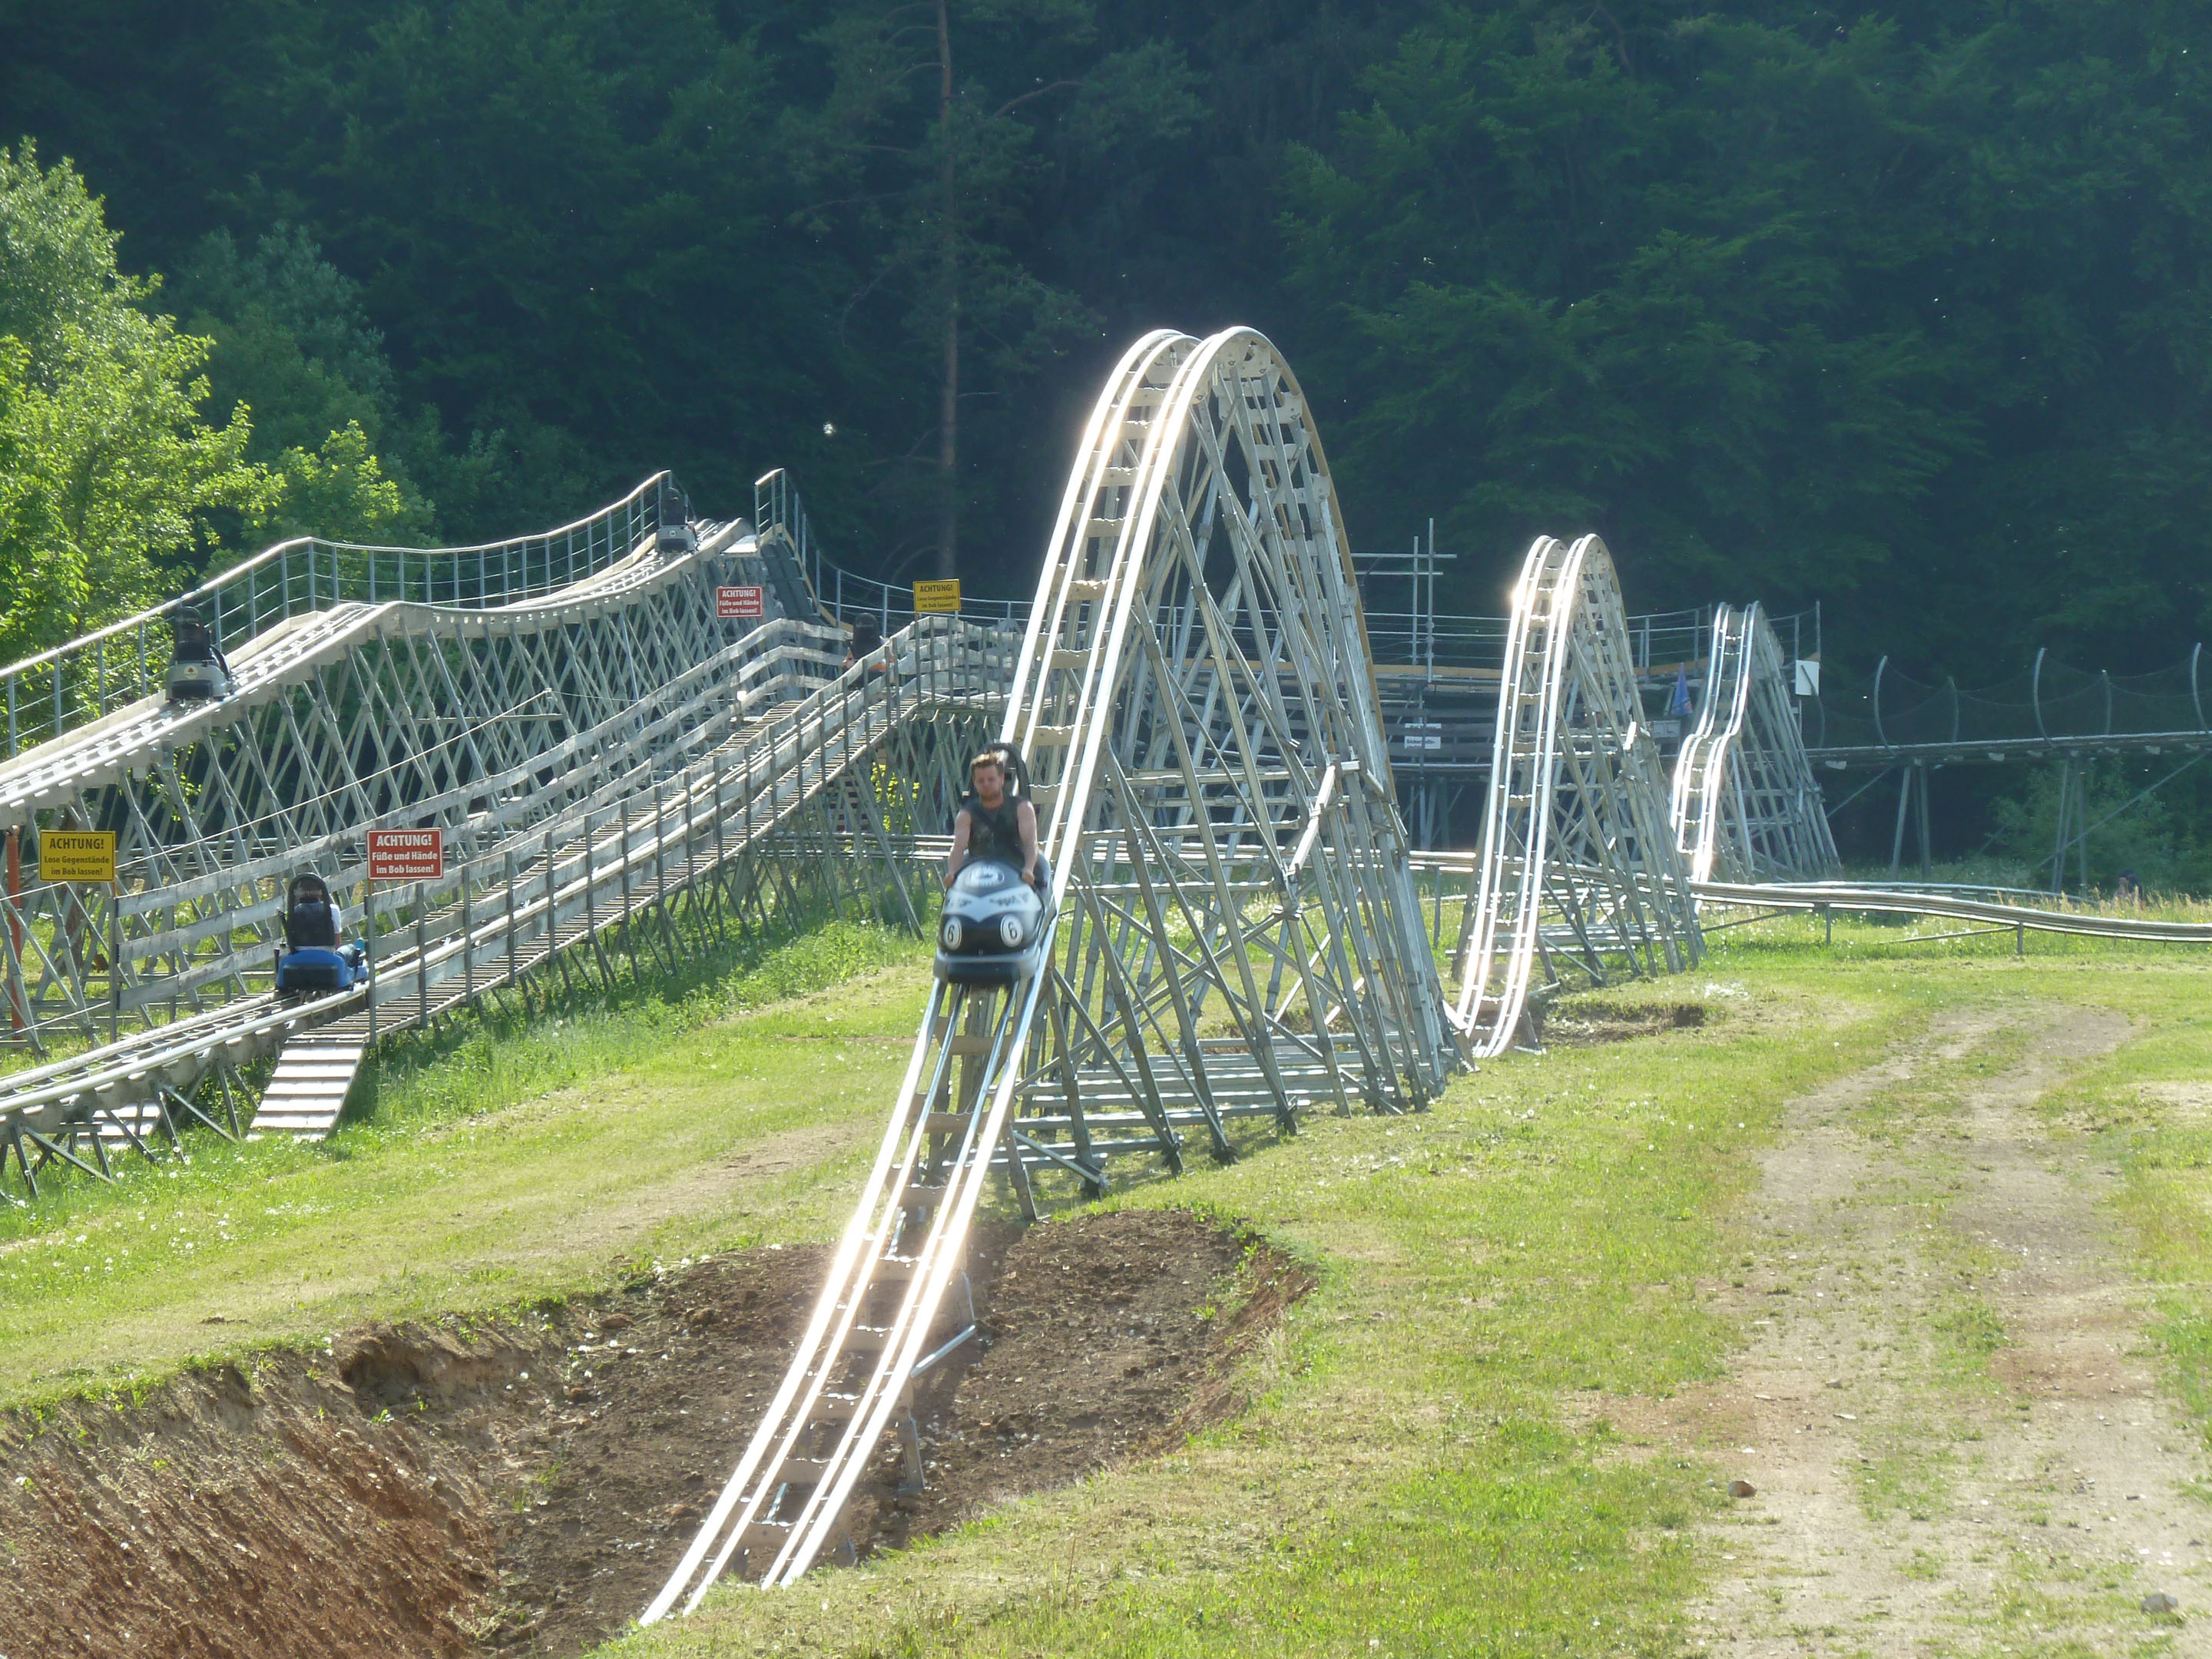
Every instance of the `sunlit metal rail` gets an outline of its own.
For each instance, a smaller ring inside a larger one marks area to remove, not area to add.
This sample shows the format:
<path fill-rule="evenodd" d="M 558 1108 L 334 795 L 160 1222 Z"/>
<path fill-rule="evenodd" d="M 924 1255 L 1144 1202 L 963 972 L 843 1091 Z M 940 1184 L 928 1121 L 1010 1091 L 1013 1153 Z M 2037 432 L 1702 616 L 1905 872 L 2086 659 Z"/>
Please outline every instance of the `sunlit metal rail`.
<path fill-rule="evenodd" d="M 914 1378 L 972 1331 L 972 1318 L 951 1297 L 975 1205 L 994 1163 L 1007 1170 L 1025 1209 L 1048 1170 L 1103 1191 L 1111 1155 L 1145 1153 L 1179 1169 L 1188 1134 L 1226 1157 L 1233 1115 L 1261 1111 L 1287 1127 L 1310 1105 L 1402 1110 L 1428 1100 L 1457 1060 L 1445 1004 L 1411 884 L 1358 595 L 1328 467 L 1296 380 L 1264 337 L 1233 329 L 1203 341 L 1162 331 L 1139 342 L 1116 367 L 1087 423 L 1048 549 L 1001 731 L 1028 758 L 1056 928 L 1037 972 L 1007 987 L 938 982 L 863 1193 L 787 1376 L 695 1540 L 643 1619 L 691 1609 L 726 1570 L 758 1583 L 787 1584 L 854 1542 L 846 1516 L 857 1486 L 893 1426 L 903 1431 L 908 1481 L 923 1474 L 910 1413 Z"/>
<path fill-rule="evenodd" d="M 1670 805 L 1678 845 L 1695 880 L 1809 879 L 1823 877 L 1838 863 L 1817 785 L 1805 752 L 1780 647 L 1759 605 L 1718 607 L 1715 615 L 1711 658 L 1698 724 L 1674 757 Z"/>
<path fill-rule="evenodd" d="M 1589 973 L 1675 971 L 1696 961 L 1702 949 L 1686 869 L 1677 849 L 1660 759 L 1642 710 L 1619 586 L 1605 544 L 1593 535 L 1570 544 L 1540 537 L 1528 552 L 1516 590 L 1480 860 L 1474 862 L 1455 957 L 1460 986 L 1455 1019 L 1476 1055 L 1500 1054 L 1516 1040 L 1533 973 L 1560 950 Z"/>
<path fill-rule="evenodd" d="M 1756 913 L 1734 921 L 1757 919 L 1758 915 L 1805 913 L 1898 915 L 1949 918 L 1994 932 L 2032 932 L 2164 944 L 2212 944 L 2212 924 L 2142 916 L 2121 916 L 1973 898 L 1961 894 L 1903 884 L 1882 885 L 1843 882 L 1788 883 L 1741 883 L 1698 881 L 1692 889 L 1701 906 Z M 1411 867 L 1446 884 L 1474 877 L 1480 870 L 1480 854 L 1466 850 L 1413 852 Z M 1914 936 L 1899 943 L 1931 942 L 1936 936 Z"/>

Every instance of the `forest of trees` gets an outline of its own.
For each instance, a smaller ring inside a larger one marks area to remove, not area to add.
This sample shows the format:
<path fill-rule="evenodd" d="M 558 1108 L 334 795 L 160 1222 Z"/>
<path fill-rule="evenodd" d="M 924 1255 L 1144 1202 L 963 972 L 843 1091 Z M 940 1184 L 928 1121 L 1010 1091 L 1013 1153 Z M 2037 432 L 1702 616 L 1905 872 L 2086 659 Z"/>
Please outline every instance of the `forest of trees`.
<path fill-rule="evenodd" d="M 1060 0 L 0 0 L 0 558 L 9 654 L 65 617 L 72 628 L 246 541 L 295 526 L 397 539 L 491 536 L 555 521 L 670 465 L 708 510 L 743 511 L 758 471 L 789 465 L 841 559 L 895 580 L 953 570 L 985 592 L 1027 588 L 1074 434 L 1105 364 L 1142 328 L 1252 323 L 1284 345 L 1317 404 L 1357 544 L 1400 548 L 1432 516 L 1455 564 L 1449 605 L 1489 611 L 1531 532 L 1601 531 L 1640 609 L 1745 599 L 1825 605 L 1831 652 L 1994 678 L 2043 644 L 2087 665 L 2168 662 L 2207 631 L 2212 226 L 2212 0 L 1931 0 L 1891 10 L 1763 0 L 1224 1 L 1212 6 Z M 114 431 L 143 453 L 96 461 L 70 435 Z"/>

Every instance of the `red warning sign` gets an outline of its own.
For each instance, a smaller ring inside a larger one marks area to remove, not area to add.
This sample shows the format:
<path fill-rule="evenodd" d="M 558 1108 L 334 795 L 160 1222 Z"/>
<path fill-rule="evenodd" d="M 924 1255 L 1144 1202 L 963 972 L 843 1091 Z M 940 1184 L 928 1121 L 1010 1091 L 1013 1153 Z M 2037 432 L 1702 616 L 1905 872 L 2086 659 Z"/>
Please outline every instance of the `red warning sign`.
<path fill-rule="evenodd" d="M 444 873 L 442 829 L 422 830 L 379 830 L 368 832 L 368 877 L 371 881 L 404 881 L 441 878 Z"/>
<path fill-rule="evenodd" d="M 720 619 L 757 619 L 764 617 L 764 590 L 761 585 L 717 586 L 716 592 L 717 617 Z"/>

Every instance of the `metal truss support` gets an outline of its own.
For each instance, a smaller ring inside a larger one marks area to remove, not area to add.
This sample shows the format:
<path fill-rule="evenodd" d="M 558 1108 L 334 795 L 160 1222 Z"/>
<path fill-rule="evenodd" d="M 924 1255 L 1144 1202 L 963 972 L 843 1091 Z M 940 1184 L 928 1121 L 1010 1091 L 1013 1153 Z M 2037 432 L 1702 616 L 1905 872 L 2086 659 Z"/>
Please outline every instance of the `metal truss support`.
<path fill-rule="evenodd" d="M 1620 592 L 1607 548 L 1593 535 L 1569 545 L 1547 537 L 1533 544 L 1514 593 L 1481 851 L 1462 921 L 1455 966 L 1462 977 L 1456 1020 L 1473 1053 L 1495 1055 L 1514 1042 L 1539 958 L 1554 978 L 1562 962 L 1600 983 L 1614 972 L 1680 971 L 1703 952 L 1687 871 L 1676 846 L 1659 757 L 1642 714 Z"/>
<path fill-rule="evenodd" d="M 76 1051 L 0 1079 L 0 1138 L 26 1183 L 57 1155 L 46 1146 L 100 1116 L 167 1127 L 206 1079 L 313 1028 L 365 1042 L 428 1024 L 485 996 L 544 1000 L 587 978 L 669 972 L 733 930 L 816 915 L 861 915 L 917 928 L 924 909 L 912 881 L 915 840 L 944 828 L 972 751 L 988 734 L 1011 674 L 1014 635 L 961 617 L 927 617 L 850 668 L 841 635 L 818 623 L 773 621 L 736 638 L 714 616 L 711 586 L 734 534 L 709 526 L 703 543 L 649 540 L 592 577 L 509 605 L 459 612 L 404 602 L 315 612 L 248 641 L 233 658 L 240 690 L 220 705 L 180 712 L 150 698 L 0 766 L 0 806 L 31 823 L 120 823 L 125 878 L 118 896 L 48 883 L 5 900 L 10 986 L 30 1005 L 27 1029 Z M 374 946 L 372 988 L 305 1003 L 281 1003 L 267 987 L 285 880 L 303 867 L 319 870 Z M 365 831 L 394 823 L 442 826 L 449 858 L 442 880 L 371 893 L 365 880 Z M 127 1029 L 104 1043 L 91 1022 L 103 1007 L 120 1007 Z"/>
<path fill-rule="evenodd" d="M 1780 646 L 1759 605 L 1717 607 L 1706 684 L 1698 725 L 1678 753 L 1673 776 L 1671 810 L 1678 848 L 1698 881 L 1817 880 L 1832 874 L 1839 864 L 1815 777 L 1807 759 Z"/>
<path fill-rule="evenodd" d="M 1164 331 L 1140 340 L 1116 367 L 1087 424 L 1050 543 L 1000 732 L 1026 756 L 1057 918 L 1041 969 L 1010 988 L 937 984 L 866 1184 L 788 1372 L 700 1532 L 643 1620 L 690 1609 L 725 1571 L 782 1585 L 853 1548 L 844 1515 L 866 1465 L 905 1413 L 914 1380 L 973 1330 L 946 1302 L 983 1182 L 1004 1166 L 1027 1213 L 1049 1173 L 1098 1193 L 1116 1156 L 1158 1157 L 1175 1170 L 1195 1139 L 1218 1158 L 1234 1155 L 1231 1119 L 1255 1114 L 1287 1131 L 1311 1105 L 1401 1111 L 1426 1103 L 1459 1060 L 1398 817 L 1357 588 L 1328 466 L 1298 384 L 1268 341 L 1241 328 L 1202 341 Z"/>

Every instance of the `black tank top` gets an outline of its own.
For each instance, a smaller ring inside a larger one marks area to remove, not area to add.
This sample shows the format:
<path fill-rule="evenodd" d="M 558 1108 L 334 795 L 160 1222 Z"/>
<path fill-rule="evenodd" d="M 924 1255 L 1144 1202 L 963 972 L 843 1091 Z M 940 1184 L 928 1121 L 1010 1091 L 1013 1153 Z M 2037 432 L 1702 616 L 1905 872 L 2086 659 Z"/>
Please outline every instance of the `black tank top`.
<path fill-rule="evenodd" d="M 971 858 L 987 858 L 1021 866 L 1025 858 L 1018 817 L 1019 797 L 1005 796 L 997 809 L 986 808 L 972 792 L 960 804 L 969 817 L 969 854 Z"/>

